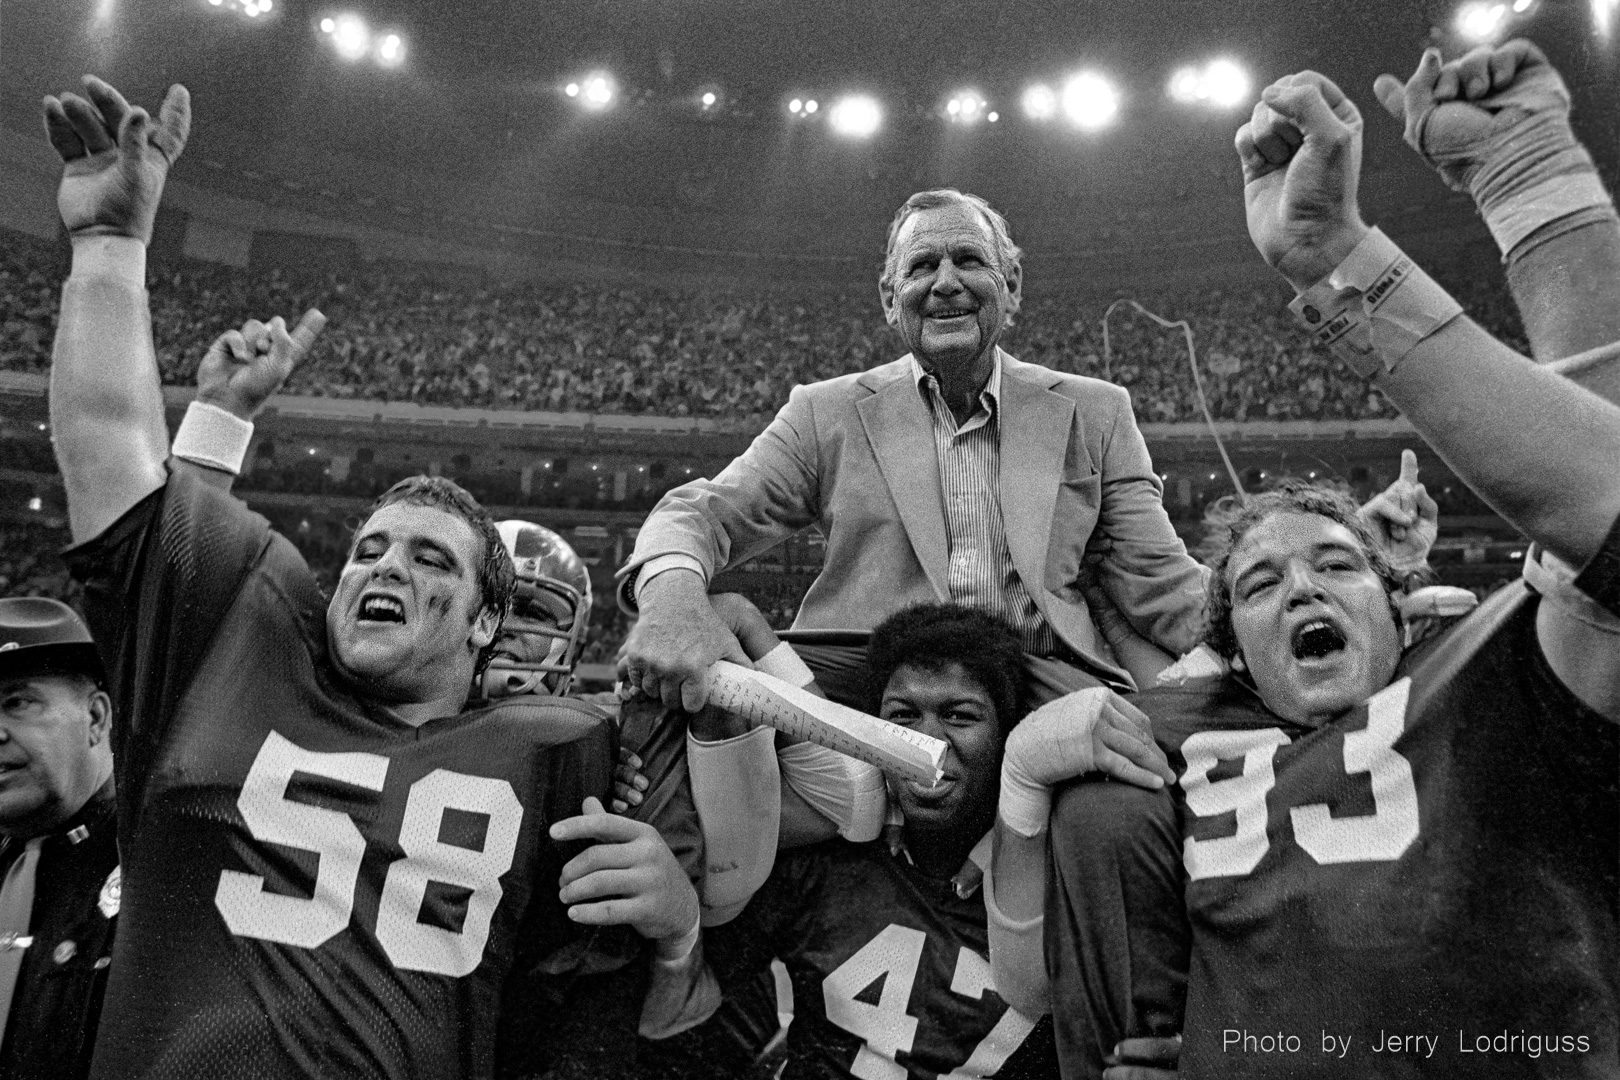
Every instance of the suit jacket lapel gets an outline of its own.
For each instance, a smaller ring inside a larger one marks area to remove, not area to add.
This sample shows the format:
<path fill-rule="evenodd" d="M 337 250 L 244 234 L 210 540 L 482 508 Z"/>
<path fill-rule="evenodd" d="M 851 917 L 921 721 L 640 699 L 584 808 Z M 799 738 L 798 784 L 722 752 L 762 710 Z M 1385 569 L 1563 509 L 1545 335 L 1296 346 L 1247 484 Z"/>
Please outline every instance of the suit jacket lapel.
<path fill-rule="evenodd" d="M 1073 401 L 1049 390 L 1045 384 L 1030 378 L 1028 367 L 1004 355 L 1000 426 L 1000 498 L 1008 545 L 1014 566 L 1032 596 L 1044 611 L 1044 572 L 1058 490 L 1074 425 L 1078 422 Z"/>
<path fill-rule="evenodd" d="M 857 403 L 856 408 L 875 457 L 915 553 L 932 587 L 942 600 L 948 598 L 948 540 L 934 438 L 928 410 L 910 377 L 910 365 L 902 365 L 900 376 L 874 388 L 875 392 Z"/>

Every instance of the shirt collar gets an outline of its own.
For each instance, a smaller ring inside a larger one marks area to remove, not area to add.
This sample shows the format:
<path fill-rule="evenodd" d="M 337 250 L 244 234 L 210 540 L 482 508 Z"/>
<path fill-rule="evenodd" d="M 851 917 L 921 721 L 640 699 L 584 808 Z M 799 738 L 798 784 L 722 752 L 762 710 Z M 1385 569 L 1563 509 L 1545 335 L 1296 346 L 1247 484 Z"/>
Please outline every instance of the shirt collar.
<path fill-rule="evenodd" d="M 999 396 L 1002 383 L 1003 355 L 998 345 L 995 351 L 991 375 L 979 398 L 980 406 L 992 416 L 999 415 Z M 925 369 L 914 354 L 908 354 L 913 380 L 926 403 L 930 401 L 926 380 L 933 378 L 933 385 L 938 389 L 938 378 Z"/>

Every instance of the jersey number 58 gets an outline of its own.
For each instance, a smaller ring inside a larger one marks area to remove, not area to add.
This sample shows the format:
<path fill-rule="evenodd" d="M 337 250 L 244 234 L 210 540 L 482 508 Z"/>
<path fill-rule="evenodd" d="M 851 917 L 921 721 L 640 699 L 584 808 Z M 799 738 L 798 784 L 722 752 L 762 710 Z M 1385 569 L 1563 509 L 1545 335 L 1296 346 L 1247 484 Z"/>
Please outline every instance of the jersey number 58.
<path fill-rule="evenodd" d="M 507 781 L 437 769 L 410 785 L 399 840 L 406 856 L 390 864 L 381 892 L 375 935 L 395 967 L 457 977 L 471 973 L 481 961 L 494 913 L 503 894 L 499 879 L 512 865 L 524 808 Z M 304 750 L 274 731 L 269 733 L 244 782 L 237 804 L 254 839 L 318 854 L 319 862 L 312 894 L 307 898 L 267 892 L 262 875 L 222 870 L 215 897 L 216 906 L 233 934 L 314 949 L 349 926 L 365 839 L 353 820 L 343 812 L 287 800 L 286 793 L 295 771 L 381 792 L 390 759 L 371 753 L 322 753 Z M 430 881 L 471 890 L 460 930 L 420 923 L 418 916 Z M 449 808 L 488 816 L 482 851 L 444 843 L 439 838 L 441 821 Z"/>

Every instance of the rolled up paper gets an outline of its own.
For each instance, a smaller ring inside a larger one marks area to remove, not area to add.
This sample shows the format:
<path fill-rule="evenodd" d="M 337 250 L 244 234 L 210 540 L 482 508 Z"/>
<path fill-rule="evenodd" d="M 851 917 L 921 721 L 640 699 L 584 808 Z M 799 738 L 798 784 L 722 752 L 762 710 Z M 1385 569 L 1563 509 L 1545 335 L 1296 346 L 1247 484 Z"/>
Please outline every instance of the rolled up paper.
<path fill-rule="evenodd" d="M 777 678 L 721 660 L 710 668 L 707 681 L 709 702 L 743 718 L 829 748 L 898 775 L 932 785 L 941 779 L 946 742 L 816 696 Z"/>

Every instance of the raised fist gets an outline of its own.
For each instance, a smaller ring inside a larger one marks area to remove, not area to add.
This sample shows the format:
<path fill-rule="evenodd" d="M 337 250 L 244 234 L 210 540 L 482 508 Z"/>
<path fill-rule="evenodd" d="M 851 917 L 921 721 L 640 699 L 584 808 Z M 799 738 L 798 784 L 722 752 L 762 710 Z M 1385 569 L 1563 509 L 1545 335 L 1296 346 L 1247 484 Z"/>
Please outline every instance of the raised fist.
<path fill-rule="evenodd" d="M 198 400 L 226 410 L 243 420 L 251 420 L 267 399 L 281 387 L 293 369 L 308 352 L 327 320 L 318 309 L 310 309 L 302 318 L 296 328 L 289 333 L 282 318 L 278 316 L 265 323 L 251 319 L 239 330 L 231 330 L 217 338 L 200 364 L 197 372 Z"/>
<path fill-rule="evenodd" d="M 170 88 L 155 123 L 145 109 L 131 106 L 115 88 L 91 75 L 83 77 L 86 98 L 69 93 L 42 101 L 47 136 L 65 164 L 58 194 L 59 213 L 71 237 L 97 235 L 131 237 L 149 244 L 168 169 L 182 152 L 190 129 L 190 99 L 186 87 L 176 84 Z"/>
<path fill-rule="evenodd" d="M 1481 195 L 1477 185 L 1506 164 L 1526 155 L 1539 156 L 1549 138 L 1561 146 L 1575 143 L 1567 121 L 1571 97 L 1562 79 L 1537 46 L 1521 38 L 1498 47 L 1480 46 L 1459 59 L 1443 65 L 1438 50 L 1426 50 L 1413 74 L 1404 84 L 1395 75 L 1380 75 L 1374 85 L 1375 94 L 1390 116 L 1404 123 L 1404 139 L 1455 190 Z"/>
<path fill-rule="evenodd" d="M 1266 88 L 1249 121 L 1237 133 L 1235 143 L 1244 174 L 1247 220 L 1251 238 L 1265 260 L 1302 292 L 1334 270 L 1368 232 L 1357 203 L 1363 122 L 1357 108 L 1329 78 L 1308 71 L 1284 77 Z"/>

